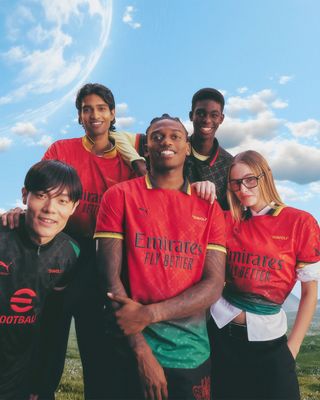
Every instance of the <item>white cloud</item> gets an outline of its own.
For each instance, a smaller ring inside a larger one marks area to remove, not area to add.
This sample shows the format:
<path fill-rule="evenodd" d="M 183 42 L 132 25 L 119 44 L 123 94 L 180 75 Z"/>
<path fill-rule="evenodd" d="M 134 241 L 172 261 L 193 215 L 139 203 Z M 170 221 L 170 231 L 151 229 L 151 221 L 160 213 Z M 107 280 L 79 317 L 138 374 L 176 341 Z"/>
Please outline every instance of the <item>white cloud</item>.
<path fill-rule="evenodd" d="M 2 214 L 6 212 L 6 210 L 2 208 L 0 208 L 0 214 Z"/>
<path fill-rule="evenodd" d="M 268 102 L 274 98 L 273 92 L 269 89 L 265 89 L 261 91 L 247 97 L 242 97 L 236 96 L 228 98 L 226 105 L 226 111 L 227 115 L 231 116 L 236 115 L 244 111 L 255 114 L 262 112 L 268 109 Z"/>
<path fill-rule="evenodd" d="M 268 161 L 272 169 L 275 178 L 279 180 L 288 180 L 300 184 L 306 184 L 319 181 L 320 161 L 320 149 L 305 145 L 293 140 L 283 140 L 278 137 L 272 140 L 265 141 L 248 138 L 238 146 L 228 149 L 234 155 L 240 152 L 250 149 L 260 152 Z"/>
<path fill-rule="evenodd" d="M 135 22 L 133 19 L 133 13 L 137 10 L 132 6 L 127 6 L 124 13 L 123 18 L 122 16 L 122 21 L 127 24 L 134 29 L 137 29 L 141 27 L 141 23 Z"/>
<path fill-rule="evenodd" d="M 127 111 L 128 109 L 128 105 L 125 103 L 119 103 L 117 104 L 116 105 L 116 115 L 120 117 L 124 115 Z"/>
<path fill-rule="evenodd" d="M 16 81 L 20 86 L 0 98 L 0 104 L 7 104 L 19 101 L 27 95 L 34 94 L 49 93 L 60 89 L 73 82 L 77 79 L 77 87 L 84 82 L 90 72 L 96 64 L 106 44 L 111 25 L 112 7 L 111 0 L 106 3 L 99 0 L 71 0 L 67 1 L 53 0 L 44 0 L 39 3 L 39 7 L 45 15 L 44 20 L 50 22 L 49 26 L 54 26 L 49 30 L 44 30 L 40 24 L 31 28 L 28 24 L 26 32 L 21 28 L 26 28 L 22 22 L 30 21 L 33 17 L 30 11 L 27 17 L 28 10 L 25 6 L 25 13 L 16 10 L 12 18 L 7 18 L 7 29 L 16 26 L 15 30 L 19 33 L 20 39 L 22 35 L 32 37 L 35 44 L 47 40 L 48 44 L 46 48 L 40 47 L 31 50 L 23 46 L 14 46 L 5 53 L 0 54 L 7 62 L 20 63 L 22 67 Z M 66 52 L 73 43 L 72 37 L 63 31 L 63 25 L 68 23 L 71 17 L 76 17 L 81 21 L 86 15 L 82 6 L 87 6 L 90 16 L 98 14 L 101 18 L 101 27 L 99 44 L 93 52 L 87 55 L 86 61 L 81 55 L 73 55 L 66 59 Z M 47 114 L 51 114 L 62 105 L 64 100 L 74 94 L 74 88 L 68 92 L 66 96 L 48 107 L 43 106 Z"/>
<path fill-rule="evenodd" d="M 281 99 L 277 99 L 271 103 L 271 106 L 275 109 L 283 109 L 288 107 L 288 103 L 284 101 L 281 100 Z"/>
<path fill-rule="evenodd" d="M 276 118 L 272 112 L 268 111 L 264 111 L 259 113 L 255 118 L 245 120 L 238 118 L 231 118 L 226 116 L 223 123 L 218 130 L 217 134 L 224 146 L 229 148 L 237 146 L 244 142 L 254 139 L 268 139 L 275 137 L 282 122 L 280 119 Z"/>
<path fill-rule="evenodd" d="M 242 94 L 248 91 L 248 88 L 246 87 L 241 87 L 237 89 L 237 92 L 241 94 Z"/>
<path fill-rule="evenodd" d="M 289 122 L 286 125 L 290 130 L 294 137 L 307 137 L 318 136 L 319 138 L 320 130 L 320 122 L 316 120 L 312 119 L 308 119 L 308 120 L 300 122 L 295 123 Z"/>
<path fill-rule="evenodd" d="M 3 151 L 7 150 L 11 145 L 12 144 L 12 140 L 8 138 L 4 137 L 0 137 L 0 152 Z"/>
<path fill-rule="evenodd" d="M 294 76 L 292 75 L 283 75 L 279 77 L 278 83 L 282 85 L 285 85 L 286 84 L 293 79 Z"/>
<path fill-rule="evenodd" d="M 43 135 L 38 141 L 34 143 L 34 145 L 39 146 L 46 148 L 48 148 L 53 142 L 53 138 L 51 136 L 47 135 Z"/>
<path fill-rule="evenodd" d="M 116 118 L 116 125 L 118 129 L 125 129 L 133 125 L 135 121 L 135 118 L 133 117 L 118 117 L 120 118 Z"/>
<path fill-rule="evenodd" d="M 192 121 L 188 120 L 181 120 L 183 124 L 188 132 L 188 133 L 190 136 L 193 132 L 193 125 Z"/>
<path fill-rule="evenodd" d="M 31 123 L 29 122 L 17 122 L 15 126 L 11 128 L 11 131 L 16 134 L 22 136 L 32 136 L 36 135 L 37 131 L 36 127 Z"/>

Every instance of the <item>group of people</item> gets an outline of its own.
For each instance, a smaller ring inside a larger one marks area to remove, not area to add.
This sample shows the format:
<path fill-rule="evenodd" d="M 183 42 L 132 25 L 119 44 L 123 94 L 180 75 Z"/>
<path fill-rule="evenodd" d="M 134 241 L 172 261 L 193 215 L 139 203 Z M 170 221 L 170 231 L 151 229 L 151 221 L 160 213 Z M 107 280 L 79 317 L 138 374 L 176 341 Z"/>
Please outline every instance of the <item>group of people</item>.
<path fill-rule="evenodd" d="M 190 137 L 179 119 L 166 114 L 153 119 L 144 134 L 128 134 L 115 131 L 115 103 L 112 91 L 100 84 L 86 84 L 79 90 L 76 100 L 79 121 L 86 134 L 81 138 L 59 140 L 51 145 L 40 162 L 34 165 L 27 173 L 22 194 L 26 210 L 15 209 L 2 215 L 0 231 L 0 399 L 53 399 L 63 371 L 71 319 L 74 318 L 78 345 L 83 369 L 85 399 L 278 399 L 294 400 L 300 398 L 295 366 L 295 359 L 313 316 L 317 301 L 317 282 L 320 277 L 320 234 L 317 221 L 308 213 L 285 205 L 277 192 L 270 167 L 262 155 L 250 149 L 234 157 L 220 146 L 215 135 L 224 118 L 224 97 L 217 89 L 203 87 L 193 95 L 190 116 L 194 130 Z M 288 337 L 286 316 L 281 306 L 297 281 L 301 281 L 301 300 L 294 325 Z"/>

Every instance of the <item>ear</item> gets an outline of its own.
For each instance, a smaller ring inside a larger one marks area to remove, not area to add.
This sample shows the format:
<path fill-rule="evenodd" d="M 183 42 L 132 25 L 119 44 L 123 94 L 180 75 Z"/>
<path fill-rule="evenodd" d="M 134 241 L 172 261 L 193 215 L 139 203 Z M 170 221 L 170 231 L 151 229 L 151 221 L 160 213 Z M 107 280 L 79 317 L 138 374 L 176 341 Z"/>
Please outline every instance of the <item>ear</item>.
<path fill-rule="evenodd" d="M 191 153 L 191 145 L 189 141 L 187 143 L 186 154 L 188 157 Z"/>
<path fill-rule="evenodd" d="M 148 145 L 146 144 L 144 144 L 144 157 L 148 157 L 149 156 Z"/>
<path fill-rule="evenodd" d="M 193 121 L 193 113 L 191 110 L 189 113 L 189 117 L 190 121 Z"/>
<path fill-rule="evenodd" d="M 70 215 L 72 215 L 76 209 L 79 204 L 79 200 L 76 202 L 75 202 L 72 210 Z"/>
<path fill-rule="evenodd" d="M 27 200 L 28 192 L 24 186 L 21 190 L 22 194 L 22 198 L 23 204 L 27 205 L 25 204 L 27 204 Z"/>
<path fill-rule="evenodd" d="M 220 124 L 222 124 L 224 120 L 225 115 L 222 113 L 221 116 L 220 120 Z"/>

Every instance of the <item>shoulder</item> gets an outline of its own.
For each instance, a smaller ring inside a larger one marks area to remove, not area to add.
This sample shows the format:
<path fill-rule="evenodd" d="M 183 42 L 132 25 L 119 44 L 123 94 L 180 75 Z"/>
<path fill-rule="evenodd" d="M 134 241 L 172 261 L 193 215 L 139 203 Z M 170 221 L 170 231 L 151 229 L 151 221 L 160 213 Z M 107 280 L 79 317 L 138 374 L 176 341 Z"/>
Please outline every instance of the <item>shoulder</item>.
<path fill-rule="evenodd" d="M 50 147 L 62 147 L 69 146 L 67 147 L 75 146 L 82 143 L 82 138 L 73 138 L 69 139 L 63 139 L 55 141 Z"/>
<path fill-rule="evenodd" d="M 104 195 L 104 197 L 108 197 L 113 196 L 129 193 L 131 193 L 142 190 L 146 187 L 145 181 L 145 177 L 143 176 L 141 177 L 135 178 L 128 180 L 123 181 L 114 185 L 107 190 Z"/>
<path fill-rule="evenodd" d="M 289 206 L 284 206 L 286 207 L 281 208 L 281 212 L 278 214 L 283 216 L 283 218 L 287 218 L 296 222 L 301 222 L 301 223 L 309 221 L 313 221 L 317 223 L 318 224 L 315 218 L 309 212 L 302 210 Z"/>
<path fill-rule="evenodd" d="M 229 163 L 230 165 L 234 157 L 227 151 L 222 147 L 219 144 L 219 156 L 225 159 L 225 160 L 229 161 Z"/>
<path fill-rule="evenodd" d="M 61 247 L 66 250 L 68 250 L 70 255 L 74 255 L 77 259 L 80 253 L 80 248 L 77 242 L 64 232 L 60 232 L 55 238 L 55 241 L 53 245 L 56 248 L 60 248 L 61 250 Z M 63 253 L 62 258 L 65 254 L 67 253 Z"/>

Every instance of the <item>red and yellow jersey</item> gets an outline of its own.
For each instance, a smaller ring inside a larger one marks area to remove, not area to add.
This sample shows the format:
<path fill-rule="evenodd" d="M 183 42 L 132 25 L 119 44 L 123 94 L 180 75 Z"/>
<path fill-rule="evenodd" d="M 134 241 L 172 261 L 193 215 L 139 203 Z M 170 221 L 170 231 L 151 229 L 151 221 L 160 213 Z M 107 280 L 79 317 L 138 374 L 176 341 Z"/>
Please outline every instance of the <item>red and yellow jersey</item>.
<path fill-rule="evenodd" d="M 212 205 L 198 197 L 191 190 L 190 184 L 186 182 L 184 190 L 165 190 L 153 187 L 148 175 L 115 186 L 105 193 L 98 216 L 95 238 L 119 238 L 125 241 L 128 283 L 126 286 L 129 296 L 135 300 L 144 304 L 154 303 L 176 296 L 198 282 L 202 277 L 206 250 L 211 249 L 225 252 L 225 225 L 223 212 L 217 202 Z M 193 368 L 206 360 L 209 356 L 209 351 L 204 312 L 185 319 L 153 324 L 143 332 L 160 363 L 166 367 Z"/>
<path fill-rule="evenodd" d="M 134 177 L 134 173 L 124 162 L 114 147 L 102 156 L 98 156 L 91 152 L 92 143 L 88 137 L 84 136 L 83 138 L 79 138 L 60 140 L 52 144 L 46 152 L 43 159 L 57 159 L 73 166 L 76 170 L 80 178 L 83 188 L 83 195 L 79 205 L 74 213 L 69 220 L 67 232 L 76 237 L 92 237 L 95 229 L 96 218 L 102 197 L 104 193 L 107 189 L 115 184 Z"/>
<path fill-rule="evenodd" d="M 136 300 L 145 304 L 157 302 L 177 295 L 201 279 L 203 270 L 203 266 L 207 248 L 225 251 L 225 226 L 223 214 L 218 204 L 211 205 L 191 192 L 191 186 L 187 184 L 187 191 L 169 190 L 153 188 L 148 176 L 143 177 L 118 185 L 104 195 L 98 217 L 95 238 L 115 238 L 124 239 L 126 248 L 131 297 Z"/>
<path fill-rule="evenodd" d="M 305 264 L 315 263 L 320 260 L 320 234 L 318 222 L 308 213 L 291 207 L 278 207 L 266 215 L 254 217 L 238 222 L 233 221 L 230 211 L 226 213 L 227 247 L 227 291 L 244 295 L 253 303 L 264 305 L 281 305 L 289 294 L 296 282 L 297 268 L 303 268 Z M 232 298 L 226 298 L 232 303 Z"/>

